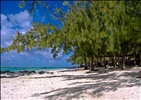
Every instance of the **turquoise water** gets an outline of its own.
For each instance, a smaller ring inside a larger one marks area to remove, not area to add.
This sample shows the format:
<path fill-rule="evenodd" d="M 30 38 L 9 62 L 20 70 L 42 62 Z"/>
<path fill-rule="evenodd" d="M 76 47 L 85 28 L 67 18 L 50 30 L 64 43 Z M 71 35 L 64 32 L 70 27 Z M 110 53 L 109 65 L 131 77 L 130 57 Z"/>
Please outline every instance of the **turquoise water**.
<path fill-rule="evenodd" d="M 40 70 L 44 71 L 46 70 L 47 71 L 58 70 L 67 69 L 64 67 L 1 67 L 1 71 L 6 71 L 7 70 L 15 72 L 27 70 L 28 71 L 42 71 Z"/>

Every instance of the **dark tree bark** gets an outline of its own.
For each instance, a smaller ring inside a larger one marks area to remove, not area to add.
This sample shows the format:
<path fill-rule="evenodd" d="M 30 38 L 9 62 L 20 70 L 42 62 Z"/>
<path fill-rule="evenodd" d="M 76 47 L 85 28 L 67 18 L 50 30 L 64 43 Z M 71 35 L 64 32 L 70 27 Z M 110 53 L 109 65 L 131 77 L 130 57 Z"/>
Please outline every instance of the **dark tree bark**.
<path fill-rule="evenodd" d="M 140 67 L 141 65 L 141 51 L 140 53 Z"/>
<path fill-rule="evenodd" d="M 136 64 L 136 54 L 134 54 L 134 67 Z"/>
<path fill-rule="evenodd" d="M 90 57 L 90 70 L 93 71 L 94 71 L 93 61 L 93 57 Z"/>
<path fill-rule="evenodd" d="M 104 66 L 106 70 L 106 65 L 105 56 L 104 54 Z"/>

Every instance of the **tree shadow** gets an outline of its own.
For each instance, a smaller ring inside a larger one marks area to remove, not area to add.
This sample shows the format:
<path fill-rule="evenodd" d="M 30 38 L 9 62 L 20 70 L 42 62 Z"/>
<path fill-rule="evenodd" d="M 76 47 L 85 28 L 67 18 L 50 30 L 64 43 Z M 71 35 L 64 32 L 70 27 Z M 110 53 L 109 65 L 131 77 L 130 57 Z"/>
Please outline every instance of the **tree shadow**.
<path fill-rule="evenodd" d="M 47 78 L 51 78 L 62 77 L 62 75 L 60 76 L 61 75 L 58 75 L 54 76 L 49 76 L 37 77 L 31 77 L 28 79 L 34 79 Z"/>
<path fill-rule="evenodd" d="M 85 93 L 91 95 L 93 97 L 100 97 L 102 96 L 104 91 L 106 92 L 111 91 L 115 91 L 119 88 L 124 87 L 130 87 L 135 86 L 140 87 L 140 80 L 135 77 L 137 74 L 137 72 L 125 72 L 123 73 L 118 75 L 117 73 L 110 73 L 101 75 L 97 74 L 83 75 L 62 75 L 63 80 L 61 81 L 78 80 L 78 81 L 79 82 L 75 82 L 68 84 L 68 87 L 54 90 L 48 92 L 38 93 L 33 94 L 32 97 L 40 96 L 44 96 L 45 99 L 50 100 L 57 100 L 63 98 L 68 100 L 73 98 L 80 99 L 83 93 Z M 83 82 L 79 81 L 79 80 L 83 79 L 89 79 L 89 81 Z M 125 77 L 121 79 L 118 79 L 122 77 Z M 73 85 L 77 85 L 73 87 L 72 87 Z M 91 91 L 91 92 L 88 91 L 92 90 Z M 126 78 L 127 77 L 129 78 Z"/>
<path fill-rule="evenodd" d="M 72 72 L 84 70 L 84 68 L 72 68 L 74 69 L 62 70 L 57 72 Z"/>

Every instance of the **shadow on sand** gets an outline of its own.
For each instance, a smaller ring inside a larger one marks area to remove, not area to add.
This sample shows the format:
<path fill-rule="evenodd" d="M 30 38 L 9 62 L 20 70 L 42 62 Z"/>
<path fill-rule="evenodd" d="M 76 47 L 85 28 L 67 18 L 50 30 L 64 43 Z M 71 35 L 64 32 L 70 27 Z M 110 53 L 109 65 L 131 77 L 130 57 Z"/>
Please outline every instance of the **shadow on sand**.
<path fill-rule="evenodd" d="M 136 72 L 125 72 L 123 73 L 118 75 L 115 73 L 109 73 L 100 75 L 98 74 L 79 75 L 64 75 L 60 76 L 64 79 L 61 81 L 77 80 L 79 82 L 75 82 L 68 84 L 68 87 L 54 90 L 48 92 L 40 93 L 36 93 L 31 96 L 34 97 L 42 96 L 46 99 L 44 100 L 58 100 L 60 98 L 65 98 L 67 100 L 74 99 L 72 98 L 80 99 L 80 95 L 81 97 L 83 93 L 86 93 L 92 96 L 93 97 L 98 97 L 102 96 L 104 91 L 108 92 L 109 91 L 114 91 L 118 89 L 118 88 L 125 87 L 129 87 L 136 86 L 140 87 L 140 80 L 136 78 L 137 74 Z M 89 79 L 89 81 L 83 82 L 79 81 L 81 79 Z M 120 79 L 118 78 L 123 77 L 125 78 Z M 72 86 L 72 85 L 78 85 L 73 87 Z M 127 77 L 129 78 L 126 78 Z"/>

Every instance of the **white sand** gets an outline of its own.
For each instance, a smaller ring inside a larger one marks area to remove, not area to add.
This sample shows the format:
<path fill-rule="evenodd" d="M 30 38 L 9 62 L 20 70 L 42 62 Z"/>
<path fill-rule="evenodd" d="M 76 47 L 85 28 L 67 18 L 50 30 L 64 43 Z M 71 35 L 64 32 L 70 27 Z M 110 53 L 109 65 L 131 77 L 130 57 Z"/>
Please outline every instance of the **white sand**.
<path fill-rule="evenodd" d="M 22 76 L 15 78 L 1 78 L 1 100 L 141 100 L 141 79 L 135 77 L 138 76 L 138 70 L 122 71 L 114 71 L 102 74 L 96 73 L 98 72 L 92 73 L 86 73 L 87 71 L 86 70 L 68 71 L 67 70 L 63 72 L 54 71 L 54 74 L 44 74 L 42 75 L 36 74 L 28 76 Z"/>

